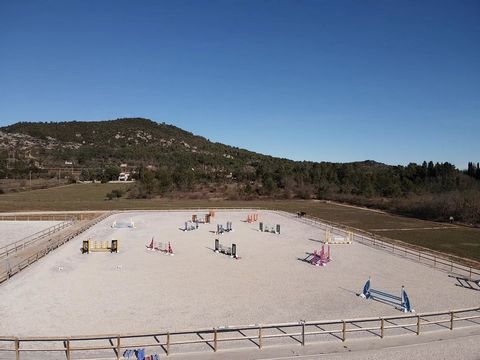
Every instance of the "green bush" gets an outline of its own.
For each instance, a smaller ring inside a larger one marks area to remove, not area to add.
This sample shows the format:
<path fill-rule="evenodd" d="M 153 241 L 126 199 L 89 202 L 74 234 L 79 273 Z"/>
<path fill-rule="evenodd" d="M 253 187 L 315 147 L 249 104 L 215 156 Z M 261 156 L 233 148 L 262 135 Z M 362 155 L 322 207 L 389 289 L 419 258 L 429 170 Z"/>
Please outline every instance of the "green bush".
<path fill-rule="evenodd" d="M 117 199 L 122 197 L 124 194 L 125 193 L 124 190 L 120 189 L 115 189 L 110 192 L 106 194 L 106 198 L 109 200 Z"/>

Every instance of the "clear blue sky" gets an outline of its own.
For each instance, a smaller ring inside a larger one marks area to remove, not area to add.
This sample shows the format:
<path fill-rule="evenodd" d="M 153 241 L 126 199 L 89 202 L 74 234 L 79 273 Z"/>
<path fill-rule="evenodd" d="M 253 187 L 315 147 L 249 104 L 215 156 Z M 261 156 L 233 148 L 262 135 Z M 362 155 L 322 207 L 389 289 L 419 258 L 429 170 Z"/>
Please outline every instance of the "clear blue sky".
<path fill-rule="evenodd" d="M 391 164 L 404 164 L 426 160 L 448 161 L 464 169 L 468 161 L 480 161 L 480 1 L 367 1 L 320 0 L 274 1 L 181 1 L 13 1 L 0 0 L 0 126 L 22 121 L 97 120 L 136 116 L 173 124 L 216 141 L 268 154 L 299 160 L 344 162 L 371 159 Z"/>

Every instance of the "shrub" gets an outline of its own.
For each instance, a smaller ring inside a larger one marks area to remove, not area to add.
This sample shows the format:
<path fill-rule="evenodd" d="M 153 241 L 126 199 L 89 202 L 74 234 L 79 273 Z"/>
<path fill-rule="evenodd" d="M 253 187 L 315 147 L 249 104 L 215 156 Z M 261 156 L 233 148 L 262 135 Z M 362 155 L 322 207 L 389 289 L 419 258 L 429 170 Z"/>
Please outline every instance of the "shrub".
<path fill-rule="evenodd" d="M 124 195 L 124 191 L 121 189 L 115 189 L 110 192 L 106 194 L 106 196 L 108 200 L 112 200 L 115 199 L 120 198 Z"/>

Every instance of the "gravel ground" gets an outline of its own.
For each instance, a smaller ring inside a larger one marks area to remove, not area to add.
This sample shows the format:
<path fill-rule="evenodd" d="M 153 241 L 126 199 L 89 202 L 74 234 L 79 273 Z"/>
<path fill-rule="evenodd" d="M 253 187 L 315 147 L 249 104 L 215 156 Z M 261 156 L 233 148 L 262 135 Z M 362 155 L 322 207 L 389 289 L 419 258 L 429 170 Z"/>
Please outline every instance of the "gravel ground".
<path fill-rule="evenodd" d="M 473 336 L 457 339 L 447 340 L 424 344 L 418 344 L 407 346 L 402 346 L 366 351 L 362 351 L 338 354 L 331 354 L 322 356 L 316 355 L 295 357 L 295 359 L 305 359 L 338 360 L 342 359 L 349 360 L 381 360 L 385 359 L 394 360 L 422 360 L 426 359 L 445 360 L 478 360 L 480 357 L 480 336 Z M 280 360 L 280 358 L 274 359 L 270 360 Z M 287 357 L 281 359 L 287 360 Z"/>
<path fill-rule="evenodd" d="M 22 239 L 26 237 L 60 223 L 59 221 L 0 221 L 0 230 L 2 235 L 0 238 L 0 247 L 4 246 Z"/>
<path fill-rule="evenodd" d="M 221 359 L 238 360 L 248 359 L 253 360 L 276 360 L 301 359 L 338 360 L 342 359 L 351 360 L 423 360 L 427 359 L 444 360 L 478 360 L 480 352 L 480 336 L 477 331 L 466 331 L 460 330 L 450 332 L 442 332 L 423 334 L 419 336 L 403 336 L 392 338 L 378 339 L 370 341 L 358 341 L 342 343 L 325 343 L 309 344 L 304 347 L 295 346 L 289 347 L 274 347 L 252 350 L 238 350 L 226 352 L 185 354 L 174 355 L 176 360 L 217 360 Z"/>
<path fill-rule="evenodd" d="M 478 306 L 479 292 L 460 288 L 443 272 L 360 244 L 331 246 L 333 260 L 327 267 L 316 267 L 298 260 L 321 245 L 324 235 L 319 229 L 273 212 L 260 212 L 260 221 L 270 224 L 281 224 L 282 233 L 278 235 L 258 232 L 258 223 L 247 224 L 245 211 L 218 212 L 211 224 L 201 224 L 198 230 L 186 232 L 178 230 L 191 216 L 191 212 L 135 212 L 118 214 L 101 222 L 0 286 L 0 335 L 41 336 L 144 332 L 248 324 L 362 317 L 402 314 L 392 306 L 357 297 L 368 277 L 372 277 L 372 286 L 399 295 L 401 284 L 405 285 L 416 312 L 422 312 Z M 120 254 L 96 253 L 82 255 L 80 250 L 82 240 L 120 240 Z M 235 242 L 241 259 L 235 260 L 212 251 L 217 236 L 225 246 Z M 149 251 L 145 248 L 153 236 L 158 241 L 171 242 L 175 257 Z M 234 232 L 218 236 L 213 233 L 217 223 L 233 222 Z M 119 222 L 134 221 L 136 228 L 112 229 L 111 224 L 115 219 Z M 9 225 L 2 221 L 0 228 Z"/>

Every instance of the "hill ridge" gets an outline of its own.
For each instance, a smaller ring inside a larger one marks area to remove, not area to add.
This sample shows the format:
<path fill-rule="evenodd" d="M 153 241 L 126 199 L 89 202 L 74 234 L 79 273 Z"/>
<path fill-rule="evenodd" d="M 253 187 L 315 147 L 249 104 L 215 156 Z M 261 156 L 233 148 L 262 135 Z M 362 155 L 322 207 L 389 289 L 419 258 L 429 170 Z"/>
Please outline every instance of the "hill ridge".
<path fill-rule="evenodd" d="M 188 194 L 199 197 L 217 197 L 253 199 L 259 197 L 317 199 L 336 200 L 412 214 L 423 218 L 436 219 L 440 217 L 444 220 L 451 216 L 463 218 L 465 223 L 476 223 L 480 210 L 478 204 L 480 171 L 461 172 L 449 163 L 428 163 L 391 166 L 371 160 L 348 163 L 297 161 L 266 155 L 216 142 L 169 124 L 160 123 L 144 118 L 121 118 L 116 120 L 96 121 L 35 122 L 21 122 L 0 128 L 0 178 L 55 177 L 68 177 L 72 180 L 116 180 L 121 171 L 130 171 L 139 182 L 128 196 L 135 197 L 148 197 L 176 193 Z"/>

